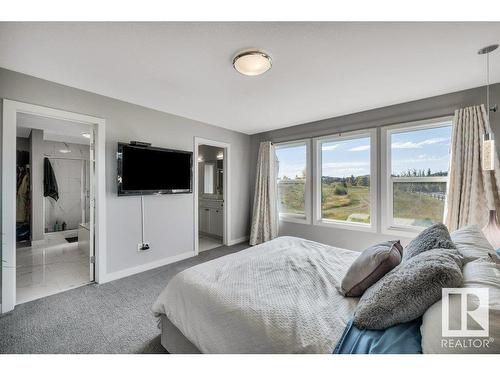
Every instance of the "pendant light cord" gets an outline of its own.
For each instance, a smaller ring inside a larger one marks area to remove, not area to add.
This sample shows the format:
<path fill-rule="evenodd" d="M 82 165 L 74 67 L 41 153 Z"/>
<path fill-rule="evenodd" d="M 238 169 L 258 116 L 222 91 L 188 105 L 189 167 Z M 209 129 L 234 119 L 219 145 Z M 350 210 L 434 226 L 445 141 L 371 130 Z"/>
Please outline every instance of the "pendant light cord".
<path fill-rule="evenodd" d="M 489 53 L 486 54 L 487 60 L 486 58 L 487 70 L 486 68 L 487 72 L 487 114 L 488 124 L 490 121 L 490 100 L 489 83 L 490 79 L 489 74 Z"/>

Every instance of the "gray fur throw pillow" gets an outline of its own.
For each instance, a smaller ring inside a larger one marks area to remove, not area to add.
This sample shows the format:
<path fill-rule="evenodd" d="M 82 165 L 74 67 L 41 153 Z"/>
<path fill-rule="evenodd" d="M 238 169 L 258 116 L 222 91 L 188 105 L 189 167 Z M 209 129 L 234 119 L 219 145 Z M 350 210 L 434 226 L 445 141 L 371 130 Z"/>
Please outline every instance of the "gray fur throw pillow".
<path fill-rule="evenodd" d="M 383 277 L 376 283 L 366 290 L 360 300 L 354 315 L 354 325 L 361 329 L 372 329 L 379 330 L 388 328 L 394 325 L 411 321 L 423 315 L 427 309 L 441 298 L 443 288 L 461 287 L 463 281 L 461 269 L 462 265 L 462 257 L 456 249 L 433 249 L 421 253 L 402 263 Z"/>
<path fill-rule="evenodd" d="M 451 239 L 448 229 L 444 224 L 438 223 L 424 230 L 408 244 L 403 253 L 403 262 L 421 253 L 429 250 L 438 248 L 447 249 L 457 248 Z"/>

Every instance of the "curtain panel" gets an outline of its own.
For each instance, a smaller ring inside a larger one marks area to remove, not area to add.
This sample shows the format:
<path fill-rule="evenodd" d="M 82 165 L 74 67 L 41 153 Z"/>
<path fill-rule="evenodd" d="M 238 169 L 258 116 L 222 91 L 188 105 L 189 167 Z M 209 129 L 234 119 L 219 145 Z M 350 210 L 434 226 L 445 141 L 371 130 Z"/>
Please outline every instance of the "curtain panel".
<path fill-rule="evenodd" d="M 276 237 L 278 233 L 278 220 L 276 174 L 276 163 L 275 148 L 271 142 L 261 142 L 259 149 L 256 178 L 250 238 L 250 245 L 256 245 L 270 240 Z"/>
<path fill-rule="evenodd" d="M 453 130 L 450 151 L 450 167 L 445 215 L 445 223 L 450 231 L 469 225 L 477 224 L 482 228 L 488 221 L 490 210 L 500 209 L 500 200 L 498 187 L 500 186 L 500 169 L 498 155 L 495 149 L 495 169 L 491 171 L 483 171 L 481 160 L 483 148 L 482 139 L 483 134 L 491 131 L 484 105 L 479 105 L 456 110 L 453 122 Z"/>

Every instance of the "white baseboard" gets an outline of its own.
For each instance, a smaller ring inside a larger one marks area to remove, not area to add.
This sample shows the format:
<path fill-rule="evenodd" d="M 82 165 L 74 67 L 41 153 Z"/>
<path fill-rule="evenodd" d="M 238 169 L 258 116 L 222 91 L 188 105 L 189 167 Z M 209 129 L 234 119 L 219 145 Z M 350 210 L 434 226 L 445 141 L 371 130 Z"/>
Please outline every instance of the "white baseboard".
<path fill-rule="evenodd" d="M 228 242 L 227 246 L 230 246 L 241 243 L 246 242 L 249 240 L 249 236 L 246 236 L 242 237 L 228 241 Z"/>
<path fill-rule="evenodd" d="M 108 282 L 129 276 L 143 272 L 166 265 L 172 263 L 195 256 L 195 254 L 191 251 L 183 253 L 177 255 L 152 262 L 133 267 L 118 271 L 105 274 L 104 280 L 100 280 L 100 283 L 104 283 Z M 228 241 L 228 246 L 230 246 L 241 243 L 249 241 L 249 236 L 245 236 L 235 239 Z"/>
<path fill-rule="evenodd" d="M 103 281 L 101 279 L 99 283 L 104 283 L 119 279 L 146 271 L 166 265 L 172 263 L 195 256 L 195 254 L 191 251 L 190 251 L 156 261 L 144 264 L 137 266 L 114 272 L 106 274 Z"/>

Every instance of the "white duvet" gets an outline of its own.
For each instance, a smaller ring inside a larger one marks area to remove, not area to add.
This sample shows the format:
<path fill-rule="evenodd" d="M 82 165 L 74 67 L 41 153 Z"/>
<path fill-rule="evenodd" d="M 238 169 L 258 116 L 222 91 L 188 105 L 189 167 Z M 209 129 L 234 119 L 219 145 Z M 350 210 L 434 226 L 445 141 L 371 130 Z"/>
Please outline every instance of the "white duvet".
<path fill-rule="evenodd" d="M 281 237 L 272 241 L 192 267 L 180 273 L 173 278 L 158 298 L 153 307 L 155 315 L 165 314 L 174 325 L 203 353 L 332 353 L 354 311 L 358 300 L 353 298 L 344 298 L 337 290 L 343 276 L 359 253 L 293 237 Z"/>

